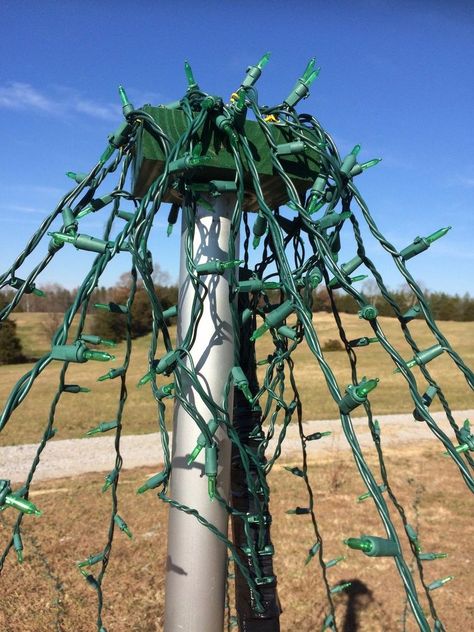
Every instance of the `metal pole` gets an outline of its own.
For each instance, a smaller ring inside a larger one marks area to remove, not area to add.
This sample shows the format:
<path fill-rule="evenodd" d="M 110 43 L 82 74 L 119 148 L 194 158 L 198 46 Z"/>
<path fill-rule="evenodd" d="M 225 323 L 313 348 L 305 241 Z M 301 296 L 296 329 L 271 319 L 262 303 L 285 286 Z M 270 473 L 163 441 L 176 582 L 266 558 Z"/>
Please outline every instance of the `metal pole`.
<path fill-rule="evenodd" d="M 166 575 L 165 632 L 223 632 L 227 556 L 226 547 L 193 517 L 170 507 L 168 529 L 168 551 Z M 201 383 L 216 402 L 222 403 L 224 387 L 234 362 L 234 340 L 229 295 L 229 284 L 225 274 L 202 277 L 209 290 L 204 302 L 204 309 L 191 355 Z M 198 510 L 200 514 L 227 535 L 228 514 L 215 499 L 212 503 L 208 495 L 207 478 L 204 474 L 204 450 L 191 466 L 187 465 L 187 456 L 192 452 L 200 432 L 197 425 L 178 403 L 175 408 L 172 454 L 171 498 Z M 194 251 L 196 265 L 211 260 L 229 260 L 228 247 L 235 196 L 228 194 L 213 200 L 214 212 L 198 205 L 194 230 Z M 189 327 L 194 290 L 187 274 L 185 262 L 185 248 L 187 228 L 183 219 L 181 242 L 180 286 L 178 309 L 178 346 Z M 216 435 L 219 452 L 219 465 L 217 483 L 220 494 L 229 499 L 231 444 L 225 432 L 220 428 Z M 184 397 L 194 405 L 205 420 L 209 421 L 209 412 L 183 376 Z M 232 412 L 232 400 L 228 408 Z"/>

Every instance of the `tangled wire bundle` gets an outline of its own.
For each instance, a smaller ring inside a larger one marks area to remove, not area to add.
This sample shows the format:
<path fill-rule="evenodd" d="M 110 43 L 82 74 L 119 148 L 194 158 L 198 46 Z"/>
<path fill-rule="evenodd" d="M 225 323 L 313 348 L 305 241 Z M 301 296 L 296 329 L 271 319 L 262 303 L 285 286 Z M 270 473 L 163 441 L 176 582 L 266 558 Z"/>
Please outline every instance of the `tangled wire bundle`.
<path fill-rule="evenodd" d="M 0 506 L 19 510 L 12 535 L 0 559 L 0 568 L 13 548 L 22 562 L 21 531 L 25 515 L 40 512 L 27 497 L 43 451 L 54 434 L 55 412 L 63 393 L 79 387 L 66 384 L 69 363 L 111 360 L 110 354 L 90 347 L 104 342 L 100 337 L 84 333 L 89 316 L 91 296 L 109 262 L 121 252 L 131 257 L 131 284 L 127 304 L 98 304 L 94 307 L 121 314 L 128 325 L 122 366 L 110 370 L 102 379 L 118 379 L 120 388 L 115 421 L 98 425 L 91 433 L 115 431 L 116 466 L 107 476 L 104 488 L 111 490 L 112 505 L 108 534 L 103 550 L 78 565 L 98 596 L 97 629 L 104 632 L 102 585 L 117 528 L 130 536 L 129 528 L 118 512 L 117 487 L 122 466 L 120 441 L 127 394 L 126 379 L 132 350 L 131 311 L 139 278 L 147 293 L 153 320 L 148 366 L 140 383 L 148 386 L 156 404 L 164 458 L 163 470 L 146 481 L 139 491 L 157 490 L 158 499 L 193 516 L 226 544 L 237 575 L 248 586 L 254 612 L 264 617 L 269 601 L 264 591 L 274 590 L 276 579 L 270 574 L 272 549 L 269 534 L 269 488 L 266 477 L 283 450 L 287 426 L 296 419 L 301 437 L 302 464 L 290 470 L 307 484 L 308 503 L 289 512 L 309 515 L 314 528 L 314 541 L 307 558 L 318 557 L 329 605 L 322 629 L 336 629 L 332 595 L 346 586 L 330 587 L 307 469 L 306 442 L 321 438 L 322 433 L 305 436 L 302 423 L 302 408 L 293 371 L 293 354 L 299 345 L 307 344 L 340 411 L 340 421 L 358 469 L 387 535 L 350 538 L 345 543 L 369 556 L 393 556 L 415 618 L 421 630 L 431 630 L 393 524 L 384 492 L 402 519 L 437 630 L 443 630 L 430 593 L 450 578 L 424 583 L 422 561 L 438 554 L 421 553 L 417 538 L 391 488 L 384 464 L 379 423 L 374 419 L 368 396 L 379 380 L 358 377 L 356 349 L 378 342 L 404 378 L 414 405 L 414 418 L 426 424 L 451 457 L 469 489 L 474 490 L 472 473 L 474 440 L 468 423 L 457 425 L 442 388 L 431 376 L 427 364 L 441 354 L 447 354 L 472 389 L 474 375 L 450 345 L 433 318 L 427 300 L 407 269 L 406 261 L 425 250 L 449 229 L 417 238 L 400 252 L 381 234 L 353 179 L 379 160 L 357 163 L 358 145 L 342 160 L 332 139 L 313 115 L 296 113 L 295 107 L 307 94 L 318 72 L 312 59 L 287 99 L 275 107 L 261 106 L 254 86 L 269 58 L 266 54 L 248 73 L 229 103 L 201 91 L 188 64 L 184 64 L 189 88 L 181 100 L 168 106 L 134 108 L 120 87 L 125 122 L 109 137 L 107 148 L 89 174 L 68 173 L 77 183 L 38 228 L 10 268 L 0 278 L 0 287 L 12 286 L 18 292 L 0 314 L 4 321 L 26 293 L 34 291 L 37 277 L 68 243 L 97 255 L 52 341 L 51 351 L 37 361 L 12 389 L 0 418 L 0 431 L 28 395 L 37 378 L 50 364 L 63 363 L 42 441 L 23 487 L 13 492 L 7 479 L 1 483 Z M 168 493 L 172 467 L 165 413 L 170 399 L 186 410 L 201 432 L 190 464 L 203 448 L 210 494 L 241 527 L 242 541 L 233 542 L 192 507 L 180 503 Z M 158 212 L 171 201 L 168 234 L 181 211 L 185 230 L 184 261 L 193 296 L 189 326 L 174 347 L 166 323 L 177 309 L 163 311 L 152 281 L 153 261 L 147 243 Z M 191 351 L 198 335 L 204 302 L 217 275 L 227 278 L 236 360 L 220 398 L 211 397 L 192 362 Z M 227 259 L 197 264 L 194 242 L 197 208 L 206 208 L 210 214 L 219 195 L 233 201 Z M 352 370 L 352 384 L 341 389 L 321 348 L 311 309 L 315 287 L 326 285 L 335 321 Z M 372 236 L 391 257 L 416 298 L 416 305 L 403 314 L 365 250 L 359 223 L 365 223 Z M 393 311 L 414 358 L 406 362 L 384 333 L 375 308 L 353 284 L 362 277 L 349 276 L 364 265 Z M 227 501 L 216 484 L 218 447 L 215 436 L 225 428 L 242 472 L 248 503 L 246 512 Z M 369 322 L 374 338 L 348 339 L 336 306 L 334 290 L 343 290 L 359 304 L 359 316 Z M 363 457 L 351 420 L 350 411 L 363 406 L 379 459 L 381 485 Z M 268 356 L 264 379 L 259 386 L 255 374 L 255 341 L 262 335 L 271 336 L 275 350 Z M 98 212 L 109 216 L 101 239 L 80 232 L 81 217 Z M 410 331 L 410 320 L 424 319 L 437 344 L 420 350 Z M 457 442 L 457 446 L 431 417 L 429 407 L 435 396 L 440 401 Z M 23 280 L 15 272 L 43 247 L 46 234 L 52 235 L 45 255 Z M 352 244 L 354 257 L 341 265 L 338 260 L 343 227 L 345 244 Z M 411 367 L 418 366 L 427 386 L 419 392 Z M 143 157 L 151 146 L 157 163 L 146 171 Z M 250 240 L 261 257 L 256 266 L 250 267 Z M 243 261 L 237 260 L 236 242 L 243 227 Z M 160 335 L 167 353 L 155 359 Z M 207 408 L 208 418 L 199 413 L 196 398 Z M 193 389 L 194 400 L 187 398 L 183 382 Z M 244 432 L 236 420 L 251 419 Z M 233 410 L 229 410 L 229 393 L 235 389 Z M 126 189 L 135 165 L 132 193 Z M 270 456 L 267 447 L 275 436 L 276 447 Z M 119 174 L 115 187 L 108 186 L 114 174 Z M 79 314 L 78 327 L 71 332 L 73 319 Z M 109 238 L 118 224 L 120 228 L 115 239 Z M 252 230 L 248 224 L 253 212 L 255 216 Z"/>

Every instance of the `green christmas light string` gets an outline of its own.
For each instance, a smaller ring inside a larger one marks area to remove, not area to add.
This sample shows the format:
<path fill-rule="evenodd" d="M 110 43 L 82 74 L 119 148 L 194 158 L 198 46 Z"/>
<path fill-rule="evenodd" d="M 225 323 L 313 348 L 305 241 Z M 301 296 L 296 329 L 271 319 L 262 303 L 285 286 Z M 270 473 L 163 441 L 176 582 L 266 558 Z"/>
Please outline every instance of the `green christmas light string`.
<path fill-rule="evenodd" d="M 419 630 L 431 630 L 401 546 L 402 537 L 408 539 L 436 630 L 443 630 L 431 593 L 451 579 L 450 575 L 426 585 L 422 562 L 440 559 L 445 554 L 422 552 L 416 535 L 391 487 L 383 455 L 381 427 L 373 416 L 368 395 L 374 388 L 383 388 L 383 378 L 358 376 L 357 359 L 358 349 L 378 342 L 391 358 L 413 401 L 415 420 L 426 423 L 456 465 L 469 490 L 474 491 L 472 472 L 474 442 L 468 422 L 459 427 L 441 387 L 433 378 L 427 365 L 445 352 L 472 389 L 474 376 L 433 319 L 427 300 L 409 272 L 406 261 L 426 250 L 447 232 L 446 228 L 416 239 L 400 252 L 381 234 L 353 180 L 380 161 L 375 158 L 360 164 L 358 144 L 342 160 L 331 137 L 314 117 L 295 110 L 320 72 L 312 58 L 285 101 L 274 107 L 259 106 L 255 85 L 269 59 L 268 53 L 252 67 L 228 103 L 200 90 L 188 61 L 184 66 L 188 87 L 183 99 L 162 108 L 182 111 L 186 125 L 176 139 L 159 126 L 148 105 L 136 110 L 121 86 L 119 90 L 125 121 L 109 136 L 107 146 L 94 167 L 87 173 L 67 172 L 75 184 L 35 232 L 10 268 L 0 278 L 0 288 L 15 288 L 16 296 L 0 311 L 0 320 L 5 320 L 27 292 L 42 293 L 35 285 L 41 273 L 65 246 L 96 253 L 94 261 L 53 339 L 51 351 L 37 361 L 12 389 L 0 417 L 0 431 L 28 395 L 36 379 L 46 369 L 61 365 L 57 392 L 52 401 L 44 433 L 24 485 L 14 492 L 7 480 L 0 483 L 0 508 L 19 511 L 10 538 L 0 559 L 0 570 L 12 548 L 21 563 L 26 555 L 21 538 L 24 515 L 41 513 L 27 498 L 44 449 L 55 433 L 56 408 L 64 394 L 84 397 L 85 388 L 66 382 L 70 363 L 113 360 L 111 345 L 86 328 L 95 308 L 119 314 L 126 322 L 125 354 L 121 366 L 106 370 L 98 381 L 118 380 L 117 410 L 113 420 L 99 423 L 87 433 L 115 432 L 115 465 L 105 478 L 102 492 L 111 494 L 111 512 L 104 547 L 78 563 L 78 569 L 98 595 L 97 630 L 104 632 L 102 587 L 117 530 L 132 538 L 133 524 L 120 515 L 117 488 L 123 463 L 120 444 L 127 393 L 127 372 L 132 351 L 132 307 L 139 280 L 147 294 L 153 321 L 148 361 L 138 386 L 149 389 L 157 407 L 157 422 L 163 449 L 163 469 L 143 483 L 138 493 L 154 492 L 161 501 L 194 517 L 226 545 L 231 559 L 249 586 L 254 611 L 264 613 L 260 587 L 276 580 L 264 574 L 262 556 L 274 554 L 266 539 L 266 516 L 270 516 L 270 488 L 267 477 L 285 449 L 285 437 L 290 424 L 297 423 L 301 444 L 301 464 L 286 467 L 306 488 L 308 506 L 287 508 L 298 521 L 310 515 L 314 536 L 301 558 L 310 571 L 317 557 L 328 601 L 322 629 L 337 630 L 332 596 L 348 587 L 344 584 L 331 586 L 331 568 L 344 558 L 341 554 L 327 560 L 308 471 L 308 452 L 311 441 L 323 439 L 327 432 L 305 435 L 292 353 L 306 342 L 324 377 L 328 392 L 339 408 L 342 428 L 367 491 L 360 499 L 372 499 L 386 536 L 346 534 L 345 545 L 369 556 L 393 557 Z M 210 497 L 222 505 L 230 516 L 242 520 L 246 543 L 239 547 L 251 562 L 243 564 L 236 544 L 192 507 L 181 504 L 167 494 L 172 465 L 165 417 L 167 406 L 177 402 L 198 425 L 200 436 L 189 463 L 204 450 Z M 175 348 L 152 280 L 153 260 L 148 243 L 155 219 L 170 191 L 174 192 L 167 230 L 169 235 L 181 212 L 187 232 L 184 248 L 186 269 L 193 292 L 190 325 Z M 225 273 L 229 281 L 236 359 L 219 402 L 211 398 L 197 376 L 191 354 L 214 275 Z M 194 235 L 198 205 L 213 210 L 213 199 L 226 193 L 234 196 L 227 260 L 195 265 Z M 352 384 L 340 386 L 323 352 L 312 318 L 312 291 L 323 283 L 328 289 L 333 315 L 351 367 Z M 214 436 L 219 427 L 224 428 L 239 454 L 254 512 L 251 519 L 230 505 L 216 487 L 218 451 Z M 373 238 L 388 252 L 417 299 L 416 309 L 404 314 L 385 285 L 381 274 L 366 253 L 359 222 L 363 220 Z M 398 321 L 414 356 L 404 359 L 388 339 L 377 317 L 377 311 L 356 287 L 362 265 L 371 274 Z M 244 122 L 252 116 L 263 136 L 273 170 L 284 189 L 291 220 L 268 201 Z M 131 287 L 125 305 L 90 303 L 108 264 L 120 252 L 131 257 Z M 141 137 L 146 133 L 154 139 L 163 153 L 163 167 L 140 199 L 127 190 Z M 238 359 L 242 322 L 251 324 L 250 346 L 263 335 L 272 340 L 273 352 L 257 363 L 267 367 L 260 385 L 251 387 Z M 221 137 L 233 164 L 234 180 L 201 181 L 198 170 L 210 160 L 204 139 L 209 129 Z M 228 396 L 232 387 L 262 419 L 251 433 L 258 449 L 248 450 L 233 425 Z M 334 297 L 335 289 L 348 293 L 359 305 L 359 316 L 370 323 L 374 336 L 348 340 Z M 359 407 L 365 412 L 379 461 L 379 476 L 372 471 L 364 459 L 350 415 Z M 285 166 L 288 157 L 303 157 L 308 150 L 318 159 L 318 174 L 303 196 Z M 408 324 L 414 318 L 424 319 L 437 343 L 428 349 L 419 349 Z M 459 445 L 454 444 L 428 411 L 434 396 L 439 399 Z M 107 220 L 101 239 L 80 232 L 83 217 L 96 212 Z M 343 227 L 351 231 L 356 254 L 350 261 L 339 263 Z M 28 264 L 29 255 L 43 252 L 43 238 L 51 237 L 46 253 L 23 279 L 16 272 Z M 208 410 L 205 417 L 183 396 L 185 383 Z M 406 533 L 398 534 L 391 517 L 388 500 L 401 517 Z M 249 294 L 248 308 L 239 314 L 236 298 L 240 291 Z M 251 270 L 250 249 L 258 249 L 263 239 L 261 259 Z M 419 392 L 413 371 L 417 367 L 427 384 L 425 392 Z M 237 259 L 235 244 L 243 226 L 243 260 Z M 246 196 L 250 185 L 258 209 L 249 213 Z M 118 181 L 105 195 L 103 190 L 117 171 Z M 166 348 L 163 356 L 156 358 L 160 335 Z M 284 130 L 286 142 L 278 140 L 277 130 Z M 71 328 L 75 315 L 80 315 L 75 332 Z M 229 626 L 236 620 L 229 614 Z"/>

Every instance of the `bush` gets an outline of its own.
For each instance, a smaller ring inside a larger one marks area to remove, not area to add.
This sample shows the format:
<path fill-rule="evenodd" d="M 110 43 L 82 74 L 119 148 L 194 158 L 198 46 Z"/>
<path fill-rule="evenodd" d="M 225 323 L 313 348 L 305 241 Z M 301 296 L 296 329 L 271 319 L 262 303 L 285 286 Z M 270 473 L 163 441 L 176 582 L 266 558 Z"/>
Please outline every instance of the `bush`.
<path fill-rule="evenodd" d="M 345 349 L 344 348 L 340 340 L 334 339 L 329 339 L 323 343 L 322 350 L 325 351 L 342 351 Z"/>
<path fill-rule="evenodd" d="M 132 307 L 132 314 L 131 333 L 133 339 L 147 334 L 152 330 L 152 314 L 149 300 L 146 292 L 143 287 L 138 287 Z M 98 310 L 94 315 L 94 334 L 117 341 L 123 340 L 126 336 L 126 317 L 122 314 L 111 313 L 107 311 Z M 156 287 L 155 291 L 160 301 L 163 311 L 177 303 L 178 293 L 177 287 Z M 129 291 L 126 287 L 118 287 L 113 290 L 112 296 L 108 299 L 119 304 L 125 304 L 127 300 Z"/>
<path fill-rule="evenodd" d="M 16 334 L 16 324 L 14 321 L 6 320 L 0 323 L 0 364 L 12 364 L 21 362 L 25 360 L 25 356 L 23 354 L 21 342 L 19 338 Z"/>

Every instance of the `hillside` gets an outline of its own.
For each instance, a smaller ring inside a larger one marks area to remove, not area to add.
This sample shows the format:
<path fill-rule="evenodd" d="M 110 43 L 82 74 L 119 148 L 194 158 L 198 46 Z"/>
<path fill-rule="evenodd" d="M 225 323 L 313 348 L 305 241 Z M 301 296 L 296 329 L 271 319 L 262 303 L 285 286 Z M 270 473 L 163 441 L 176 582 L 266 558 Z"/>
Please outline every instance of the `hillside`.
<path fill-rule="evenodd" d="M 113 363 L 91 362 L 70 366 L 67 382 L 78 384 L 93 389 L 90 393 L 64 394 L 57 410 L 57 437 L 63 439 L 83 436 L 87 430 L 101 422 L 114 418 L 119 387 L 118 381 L 97 382 L 97 378 L 111 368 L 120 366 L 124 351 L 123 343 L 117 346 L 114 352 L 117 358 Z M 53 362 L 36 381 L 29 395 L 12 417 L 0 436 L 0 445 L 38 442 L 47 421 L 50 402 L 56 390 L 61 363 Z M 414 408 L 403 378 L 393 374 L 393 364 L 378 343 L 357 350 L 359 376 L 380 377 L 380 384 L 370 397 L 375 414 L 408 413 Z M 133 354 L 128 376 L 129 393 L 124 418 L 124 433 L 137 434 L 157 431 L 155 405 L 148 387 L 136 389 L 137 381 L 148 371 L 147 360 L 149 336 L 145 336 L 133 342 Z M 315 359 L 302 344 L 294 355 L 296 377 L 302 401 L 305 420 L 338 418 L 338 412 L 334 402 L 328 395 L 324 380 Z M 474 397 L 462 376 L 447 355 L 432 361 L 429 369 L 443 388 L 453 410 L 464 410 L 474 407 Z M 49 347 L 48 337 L 41 328 L 48 314 L 28 313 L 13 314 L 26 354 L 36 356 L 46 353 Z M 474 323 L 442 322 L 442 329 L 455 350 L 472 366 L 474 362 Z M 0 366 L 0 400 L 3 404 L 16 381 L 31 368 L 31 364 Z M 345 351 L 328 351 L 325 355 L 335 374 L 341 388 L 350 383 L 350 369 Z M 408 360 L 411 354 L 394 319 L 381 317 L 380 322 L 388 338 Z M 338 337 L 332 316 L 326 313 L 315 313 L 313 319 L 322 344 Z M 341 314 L 349 339 L 372 334 L 368 324 L 355 315 Z M 436 343 L 422 321 L 415 321 L 409 325 L 421 349 Z M 272 351 L 269 333 L 257 341 L 257 359 L 263 359 Z M 263 379 L 265 367 L 259 368 L 259 380 Z M 434 402 L 431 410 L 440 410 L 439 402 Z M 168 405 L 168 421 L 171 420 L 172 405 Z M 420 389 L 425 388 L 424 380 L 419 380 Z M 176 331 L 174 326 L 170 331 L 174 339 Z"/>

